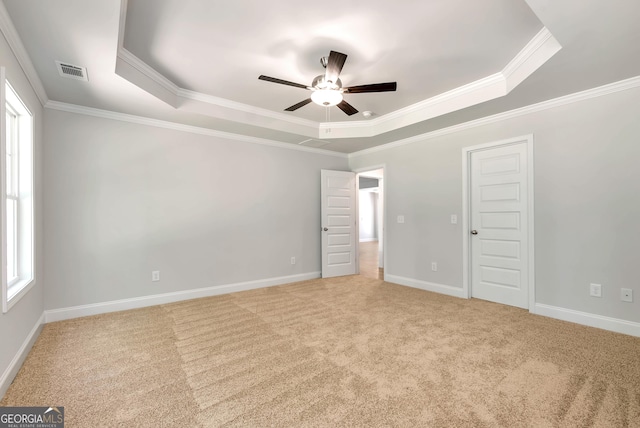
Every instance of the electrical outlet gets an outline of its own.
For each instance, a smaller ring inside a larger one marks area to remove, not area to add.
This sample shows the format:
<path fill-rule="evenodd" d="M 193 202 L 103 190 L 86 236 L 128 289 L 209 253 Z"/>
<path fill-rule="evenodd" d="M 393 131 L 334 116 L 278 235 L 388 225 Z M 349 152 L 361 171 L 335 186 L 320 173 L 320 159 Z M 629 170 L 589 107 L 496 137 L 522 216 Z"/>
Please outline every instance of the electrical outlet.
<path fill-rule="evenodd" d="M 456 214 L 452 214 L 451 217 L 451 224 L 457 224 L 457 216 Z"/>
<path fill-rule="evenodd" d="M 631 289 L 625 288 L 621 288 L 621 300 L 627 302 L 633 302 L 633 290 Z"/>
<path fill-rule="evenodd" d="M 432 262 L 431 265 L 431 270 L 433 271 L 437 271 L 438 269 L 437 262 Z"/>
<path fill-rule="evenodd" d="M 601 284 L 597 284 L 591 283 L 590 286 L 590 296 L 597 297 L 602 297 L 602 288 Z"/>
<path fill-rule="evenodd" d="M 152 279 L 150 279 L 154 282 L 160 281 L 160 271 L 152 271 Z"/>
<path fill-rule="evenodd" d="M 291 265 L 295 265 L 296 263 L 296 259 L 295 257 L 291 257 Z"/>
<path fill-rule="evenodd" d="M 398 215 L 397 218 L 397 223 L 401 223 L 399 224 L 405 223 L 405 219 L 404 215 Z"/>

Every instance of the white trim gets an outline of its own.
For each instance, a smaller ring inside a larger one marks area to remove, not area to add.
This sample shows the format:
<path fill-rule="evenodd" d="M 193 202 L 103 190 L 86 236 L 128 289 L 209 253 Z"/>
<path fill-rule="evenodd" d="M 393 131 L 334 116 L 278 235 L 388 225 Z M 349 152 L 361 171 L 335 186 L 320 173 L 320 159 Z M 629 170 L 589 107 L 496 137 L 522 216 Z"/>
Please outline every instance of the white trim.
<path fill-rule="evenodd" d="M 527 233 L 528 269 L 528 297 L 527 302 L 529 311 L 533 310 L 535 303 L 535 268 L 534 219 L 534 167 L 533 148 L 534 144 L 533 133 L 513 138 L 466 147 L 462 148 L 462 244 L 463 256 L 462 265 L 463 281 L 462 288 L 465 298 L 471 298 L 471 284 L 470 271 L 472 267 L 470 254 L 471 248 L 469 241 L 470 225 L 470 180 L 471 154 L 476 151 L 490 149 L 514 144 L 525 143 L 527 147 L 527 191 L 528 195 L 527 206 L 528 229 Z"/>
<path fill-rule="evenodd" d="M 527 203 L 528 211 L 527 215 L 528 221 L 528 234 L 527 238 L 528 242 L 528 283 L 529 287 L 528 291 L 529 297 L 528 305 L 530 313 L 535 306 L 536 298 L 535 275 L 535 189 L 535 168 L 534 147 L 535 147 L 533 134 L 529 134 L 527 143 L 528 173 L 527 179 L 528 189 L 528 199 Z"/>
<path fill-rule="evenodd" d="M 4 396 L 15 377 L 19 371 L 27 356 L 39 335 L 42 329 L 45 317 L 44 313 L 40 315 L 38 320 L 9 364 L 0 378 L 0 399 Z"/>
<path fill-rule="evenodd" d="M 583 312 L 539 303 L 536 303 L 531 312 L 534 314 L 548 317 L 583 325 L 597 328 L 638 337 L 640 337 L 640 323 Z"/>
<path fill-rule="evenodd" d="M 378 238 L 360 238 L 359 241 L 360 243 L 369 242 L 377 242 L 378 240 Z"/>
<path fill-rule="evenodd" d="M 371 121 L 372 125 L 376 126 L 392 120 L 401 120 L 407 115 L 417 113 L 429 108 L 445 103 L 449 101 L 465 97 L 487 88 L 500 87 L 504 87 L 504 76 L 500 73 L 496 73 L 491 75 L 435 96 L 385 115 Z M 422 120 L 430 118 L 425 116 Z M 403 126 L 411 124 L 406 122 Z M 469 105 L 477 104 L 474 102 Z M 503 96 L 505 93 L 501 93 Z"/>
<path fill-rule="evenodd" d="M 415 279 L 398 276 L 385 273 L 385 282 L 389 282 L 401 285 L 428 291 L 460 298 L 466 298 L 463 288 L 457 287 L 429 282 Z"/>
<path fill-rule="evenodd" d="M 35 276 L 35 272 L 31 278 L 18 282 L 19 283 L 11 286 L 12 287 L 19 288 L 19 291 L 10 297 L 7 294 L 7 300 L 3 300 L 3 313 L 6 313 L 26 295 L 33 287 L 36 283 Z M 8 294 L 8 287 L 7 292 Z"/>
<path fill-rule="evenodd" d="M 125 48 L 120 48 L 118 51 L 118 57 L 155 82 L 168 91 L 175 95 L 178 95 L 179 87 L 163 75 L 158 72 Z"/>
<path fill-rule="evenodd" d="M 2 275 L 1 285 L 2 312 L 7 313 L 35 284 L 36 261 L 35 256 L 35 221 L 36 203 L 34 195 L 35 187 L 34 179 L 35 169 L 35 160 L 34 156 L 35 144 L 35 118 L 27 106 L 6 78 L 5 68 L 0 66 L 0 127 L 3 131 L 0 137 L 0 151 L 2 170 L 6 170 L 6 136 L 4 130 L 6 126 L 6 107 L 8 103 L 16 113 L 19 130 L 17 145 L 19 162 L 23 168 L 19 168 L 19 181 L 18 190 L 20 207 L 17 234 L 20 249 L 18 259 L 18 276 L 16 281 L 9 284 L 6 277 L 6 271 Z M 2 239 L 0 241 L 2 257 L 2 266 L 7 266 L 6 222 L 6 180 L 4 172 L 0 180 L 2 202 L 0 202 Z M 28 213 L 28 221 L 24 220 Z M 28 257 L 25 248 L 29 250 Z M 28 269 L 24 268 L 28 263 Z"/>
<path fill-rule="evenodd" d="M 595 98 L 640 87 L 640 76 L 636 76 L 631 78 L 568 95 L 549 100 L 523 107 L 455 125 L 393 142 L 366 149 L 349 154 L 349 158 L 352 158 L 407 145 L 451 134 L 465 130 L 490 124 L 546 110 L 565 105 Z"/>
<path fill-rule="evenodd" d="M 3 2 L 0 2 L 0 30 L 4 36 L 10 48 L 14 54 L 33 90 L 43 106 L 49 101 L 46 91 L 38 75 L 27 51 L 22 42 Z"/>
<path fill-rule="evenodd" d="M 290 116 L 270 110 L 253 106 L 206 94 L 179 88 L 176 95 L 181 98 L 197 101 L 213 105 L 243 112 L 271 118 L 299 125 L 316 128 L 319 126 L 318 122 L 306 119 Z"/>
<path fill-rule="evenodd" d="M 217 137 L 232 140 L 281 148 L 342 158 L 348 158 L 348 154 L 323 149 L 301 146 L 296 143 L 286 143 L 255 137 L 237 134 L 206 128 L 188 125 L 156 119 L 99 109 L 72 104 L 54 101 L 49 101 L 44 107 L 50 109 L 114 120 L 144 125 L 202 135 Z"/>
<path fill-rule="evenodd" d="M 124 35 L 126 27 L 126 18 L 128 6 L 128 0 L 121 0 L 120 3 L 119 24 L 118 33 L 118 48 L 124 47 Z"/>
<path fill-rule="evenodd" d="M 506 65 L 502 71 L 503 75 L 508 78 L 515 73 L 516 73 L 519 68 L 525 65 L 529 58 L 539 49 L 544 46 L 547 41 L 553 37 L 550 31 L 544 26 L 511 61 Z"/>
<path fill-rule="evenodd" d="M 125 62 L 146 77 L 152 80 L 156 84 L 174 96 L 177 97 L 180 88 L 170 80 L 160 73 L 158 72 L 125 48 L 121 47 L 117 53 L 117 58 Z"/>
<path fill-rule="evenodd" d="M 516 87 L 532 74 L 558 52 L 562 47 L 547 28 L 543 27 L 515 57 L 505 67 L 502 71 L 506 85 L 506 92 L 508 93 Z"/>
<path fill-rule="evenodd" d="M 560 50 L 561 46 L 548 29 L 543 27 L 501 71 L 392 112 L 369 121 L 326 123 L 320 124 L 320 138 L 345 138 L 374 136 L 468 107 L 506 95 L 551 58 Z"/>
<path fill-rule="evenodd" d="M 7 230 L 6 201 L 6 175 L 5 171 L 7 171 L 6 160 L 6 84 L 5 67 L 0 66 L 0 131 L 0 167 L 1 172 L 0 177 L 0 262 L 2 267 L 0 277 L 0 292 L 2 311 L 5 314 L 8 310 L 8 287 L 6 270 L 4 269 L 7 265 L 7 237 L 5 231 Z M 0 7 L 4 7 L 4 5 L 0 3 Z"/>
<path fill-rule="evenodd" d="M 292 124 L 313 128 L 315 132 L 313 137 L 317 138 L 319 123 L 317 122 L 241 103 L 218 97 L 181 88 L 121 45 L 117 53 L 117 60 L 116 73 L 177 109 L 185 104 L 180 100 L 188 100 L 201 102 L 208 105 L 239 112 L 245 117 L 247 113 Z M 135 70 L 135 74 L 130 73 Z M 220 115 L 212 115 L 221 117 Z"/>
<path fill-rule="evenodd" d="M 146 307 L 205 297 L 213 296 L 268 287 L 302 281 L 320 278 L 320 272 L 309 272 L 309 273 L 258 280 L 187 290 L 161 294 L 144 296 L 126 299 L 91 304 L 43 311 L 46 323 L 100 314 Z"/>

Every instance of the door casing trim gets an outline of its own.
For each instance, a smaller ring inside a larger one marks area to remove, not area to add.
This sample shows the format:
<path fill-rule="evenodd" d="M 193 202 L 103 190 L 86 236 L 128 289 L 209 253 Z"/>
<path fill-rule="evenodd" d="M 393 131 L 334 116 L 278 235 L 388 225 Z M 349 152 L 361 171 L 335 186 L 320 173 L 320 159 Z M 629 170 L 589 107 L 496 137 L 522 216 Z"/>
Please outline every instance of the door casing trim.
<path fill-rule="evenodd" d="M 481 151 L 514 144 L 525 143 L 527 147 L 527 176 L 528 198 L 527 205 L 528 221 L 527 225 L 528 251 L 528 312 L 534 312 L 535 306 L 535 283 L 534 206 L 534 142 L 533 133 L 521 136 L 462 148 L 462 229 L 463 267 L 463 296 L 471 299 L 471 253 L 471 249 L 469 237 L 470 229 L 469 223 L 471 216 L 470 190 L 471 180 L 470 168 L 471 164 L 470 159 L 473 152 Z"/>

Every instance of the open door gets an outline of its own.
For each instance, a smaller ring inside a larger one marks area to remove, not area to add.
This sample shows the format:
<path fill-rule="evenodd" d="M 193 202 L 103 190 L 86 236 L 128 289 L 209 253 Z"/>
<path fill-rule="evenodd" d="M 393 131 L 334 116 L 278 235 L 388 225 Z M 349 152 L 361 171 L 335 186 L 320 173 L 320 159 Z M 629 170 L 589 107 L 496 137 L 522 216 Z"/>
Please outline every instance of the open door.
<path fill-rule="evenodd" d="M 356 174 L 352 172 L 321 170 L 321 190 L 322 278 L 357 274 L 356 254 L 357 245 L 356 196 Z"/>

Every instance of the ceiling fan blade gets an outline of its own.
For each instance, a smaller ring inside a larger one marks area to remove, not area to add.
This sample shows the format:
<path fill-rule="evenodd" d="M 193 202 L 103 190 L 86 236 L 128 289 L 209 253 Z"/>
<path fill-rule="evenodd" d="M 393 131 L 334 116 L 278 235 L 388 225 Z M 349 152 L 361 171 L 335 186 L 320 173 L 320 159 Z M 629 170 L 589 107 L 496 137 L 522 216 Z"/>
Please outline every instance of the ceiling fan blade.
<path fill-rule="evenodd" d="M 362 93 L 381 92 L 396 91 L 397 86 L 397 82 L 385 82 L 387 83 L 370 84 L 364 85 L 354 86 L 343 88 L 344 92 L 349 93 Z"/>
<path fill-rule="evenodd" d="M 260 75 L 259 78 L 261 80 L 286 85 L 300 88 L 305 89 L 309 89 L 308 86 L 276 78 L 263 75 Z"/>
<path fill-rule="evenodd" d="M 345 101 L 344 100 L 337 104 L 337 107 L 341 109 L 344 113 L 350 116 L 356 113 L 358 113 L 358 110 L 356 109 L 351 105 Z"/>
<path fill-rule="evenodd" d="M 345 54 L 333 51 L 330 51 L 327 63 L 325 76 L 325 80 L 330 81 L 336 83 L 339 76 L 347 58 L 347 55 Z"/>
<path fill-rule="evenodd" d="M 304 100 L 285 109 L 285 111 L 294 111 L 308 104 L 312 101 L 311 98 L 307 98 L 309 99 Z"/>

